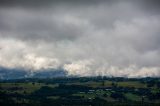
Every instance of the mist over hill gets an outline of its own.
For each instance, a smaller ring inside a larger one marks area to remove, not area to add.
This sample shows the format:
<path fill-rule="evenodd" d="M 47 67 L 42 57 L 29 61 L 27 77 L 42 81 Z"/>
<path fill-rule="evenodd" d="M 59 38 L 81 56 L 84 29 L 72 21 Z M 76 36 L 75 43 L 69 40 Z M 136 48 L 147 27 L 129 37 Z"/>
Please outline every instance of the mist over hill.
<path fill-rule="evenodd" d="M 67 72 L 61 69 L 57 70 L 43 70 L 36 72 L 32 72 L 28 70 L 18 69 L 14 69 L 0 68 L 0 73 L 1 73 L 0 75 L 0 79 L 4 80 L 9 79 L 16 79 L 31 78 L 50 78 L 63 77 L 67 77 Z"/>

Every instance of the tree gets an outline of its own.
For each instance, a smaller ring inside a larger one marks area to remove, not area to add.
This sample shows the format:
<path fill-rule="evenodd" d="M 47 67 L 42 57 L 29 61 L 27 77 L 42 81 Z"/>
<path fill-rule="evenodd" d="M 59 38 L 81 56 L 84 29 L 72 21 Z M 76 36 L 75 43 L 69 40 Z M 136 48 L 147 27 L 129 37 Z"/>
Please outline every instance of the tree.
<path fill-rule="evenodd" d="M 116 93 L 113 93 L 109 96 L 115 99 L 120 99 L 121 100 L 125 98 L 123 94 L 118 92 L 114 92 Z"/>
<path fill-rule="evenodd" d="M 151 80 L 147 82 L 147 87 L 153 87 L 155 85 L 155 81 L 153 80 Z"/>
<path fill-rule="evenodd" d="M 157 82 L 156 84 L 159 89 L 160 87 L 160 82 Z"/>
<path fill-rule="evenodd" d="M 112 87 L 117 87 L 117 84 L 113 82 L 112 83 Z"/>

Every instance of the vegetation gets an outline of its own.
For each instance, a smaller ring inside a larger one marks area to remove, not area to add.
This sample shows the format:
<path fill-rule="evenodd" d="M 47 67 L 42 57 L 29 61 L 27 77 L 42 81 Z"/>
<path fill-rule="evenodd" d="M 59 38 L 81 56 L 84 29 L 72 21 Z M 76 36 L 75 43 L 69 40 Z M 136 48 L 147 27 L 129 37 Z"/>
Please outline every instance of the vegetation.
<path fill-rule="evenodd" d="M 1 106 L 11 105 L 14 106 L 20 105 L 21 106 L 135 106 L 139 105 L 146 106 L 159 106 L 160 104 L 160 79 L 158 78 L 146 78 L 138 79 L 134 78 L 130 79 L 126 78 L 112 78 L 102 77 L 104 78 L 98 77 L 91 77 L 89 78 L 83 77 L 81 78 L 64 78 L 42 79 L 28 79 L 6 80 L 1 80 L 0 83 L 0 102 Z"/>

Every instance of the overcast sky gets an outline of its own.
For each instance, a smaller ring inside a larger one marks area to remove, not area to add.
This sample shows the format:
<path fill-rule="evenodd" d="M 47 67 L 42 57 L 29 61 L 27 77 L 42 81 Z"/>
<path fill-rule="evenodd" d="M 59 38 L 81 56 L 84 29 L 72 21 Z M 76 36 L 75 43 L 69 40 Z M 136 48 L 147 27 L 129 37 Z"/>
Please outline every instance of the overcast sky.
<path fill-rule="evenodd" d="M 85 76 L 94 76 L 99 75 L 125 77 L 148 77 L 146 76 L 156 77 L 160 77 L 160 4 L 159 0 L 87 0 L 23 0 L 0 0 L 0 67 L 3 67 L 12 69 L 21 68 L 25 70 L 35 71 L 55 69 L 63 69 L 68 72 L 68 75 Z"/>

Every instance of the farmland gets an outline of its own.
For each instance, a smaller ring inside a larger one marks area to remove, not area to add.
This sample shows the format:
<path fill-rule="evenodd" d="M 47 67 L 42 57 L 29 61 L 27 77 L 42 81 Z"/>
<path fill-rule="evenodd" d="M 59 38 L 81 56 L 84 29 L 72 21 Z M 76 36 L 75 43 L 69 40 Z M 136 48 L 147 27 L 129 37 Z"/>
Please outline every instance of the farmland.
<path fill-rule="evenodd" d="M 102 106 L 109 105 L 113 106 L 134 105 L 154 106 L 159 106 L 160 104 L 160 79 L 158 78 L 143 78 L 139 79 L 117 78 L 111 78 L 103 77 L 105 78 L 97 77 L 93 77 L 89 78 L 83 77 L 81 78 L 61 78 L 39 79 L 28 79 L 2 80 L 0 83 L 0 102 L 1 106 L 10 105 L 15 106 L 19 105 L 28 106 L 53 106 L 51 105 L 58 106 Z"/>

